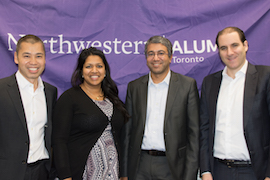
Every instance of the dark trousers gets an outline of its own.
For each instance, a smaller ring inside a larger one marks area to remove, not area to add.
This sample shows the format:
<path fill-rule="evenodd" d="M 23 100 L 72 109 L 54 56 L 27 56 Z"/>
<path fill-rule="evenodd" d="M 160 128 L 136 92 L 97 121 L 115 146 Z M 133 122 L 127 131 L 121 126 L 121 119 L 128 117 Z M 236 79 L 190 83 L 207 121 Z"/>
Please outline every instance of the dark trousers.
<path fill-rule="evenodd" d="M 214 175 L 213 179 L 216 180 L 257 180 L 257 179 L 253 170 L 251 166 L 247 167 L 229 167 L 225 164 L 221 162 L 219 162 L 216 158 L 214 161 Z"/>
<path fill-rule="evenodd" d="M 136 180 L 173 180 L 173 178 L 170 171 L 166 156 L 153 156 L 143 151 L 142 150 L 141 154 L 139 166 L 136 177 Z"/>
<path fill-rule="evenodd" d="M 28 164 L 27 166 L 25 175 L 24 180 L 48 180 L 49 178 L 49 173 L 46 167 L 46 164 L 51 162 L 49 162 L 49 160 L 45 159 L 47 160 L 40 160 L 36 162 Z"/>

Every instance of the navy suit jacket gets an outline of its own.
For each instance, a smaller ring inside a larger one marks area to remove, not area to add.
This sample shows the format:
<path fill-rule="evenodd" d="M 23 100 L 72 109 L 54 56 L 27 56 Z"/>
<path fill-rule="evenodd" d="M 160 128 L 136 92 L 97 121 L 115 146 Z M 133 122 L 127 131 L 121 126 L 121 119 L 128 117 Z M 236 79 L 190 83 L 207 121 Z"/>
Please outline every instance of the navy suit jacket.
<path fill-rule="evenodd" d="M 270 67 L 266 66 L 256 66 L 249 63 L 246 74 L 246 78 L 244 88 L 243 113 L 243 123 L 244 135 L 252 163 L 252 167 L 258 179 L 261 180 L 270 175 L 269 155 L 270 135 Z M 200 169 L 202 173 L 207 171 L 212 173 L 214 168 L 213 162 L 214 163 L 213 151 L 216 115 L 216 107 L 219 90 L 222 79 L 222 70 L 206 77 L 205 78 L 202 85 L 200 109 Z"/>
<path fill-rule="evenodd" d="M 29 138 L 25 116 L 24 110 L 20 94 L 14 73 L 12 76 L 4 78 L 0 80 L 0 180 L 23 180 L 24 178 L 26 168 L 29 149 Z M 49 84 L 44 82 L 44 88 L 47 106 L 47 123 L 45 129 L 45 145 L 50 155 L 51 155 L 51 143 L 52 121 L 52 110 L 57 98 L 57 89 L 53 86 Z M 48 171 L 50 168 L 50 162 L 47 165 Z"/>
<path fill-rule="evenodd" d="M 164 136 L 166 152 L 166 156 L 168 161 L 169 167 L 175 180 L 195 180 L 197 179 L 199 147 L 199 97 L 195 79 L 186 76 L 172 72 L 171 75 L 167 98 L 164 121 Z M 149 75 L 146 75 L 134 81 L 129 83 L 127 92 L 126 105 L 128 111 L 131 117 L 125 126 L 124 138 L 123 163 L 124 167 L 121 173 L 122 177 L 128 176 L 129 180 L 135 179 L 140 159 L 141 147 L 145 128 L 147 105 L 147 95 Z"/>

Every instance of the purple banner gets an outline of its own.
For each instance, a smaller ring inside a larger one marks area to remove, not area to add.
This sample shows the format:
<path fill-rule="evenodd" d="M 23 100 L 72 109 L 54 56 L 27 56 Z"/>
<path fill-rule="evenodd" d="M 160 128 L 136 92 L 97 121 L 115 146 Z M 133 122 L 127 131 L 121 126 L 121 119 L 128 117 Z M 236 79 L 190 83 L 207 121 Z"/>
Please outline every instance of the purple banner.
<path fill-rule="evenodd" d="M 80 51 L 85 48 L 93 46 L 103 50 L 111 67 L 112 77 L 118 86 L 121 99 L 125 99 L 127 83 L 149 72 L 143 52 L 144 52 L 144 44 L 152 35 L 161 35 L 166 37 L 172 42 L 174 51 L 171 69 L 176 72 L 196 78 L 199 90 L 204 77 L 223 68 L 215 42 L 216 33 L 227 26 L 237 26 L 245 32 L 249 45 L 247 59 L 254 64 L 270 65 L 270 0 L 214 0 L 172 0 L 168 1 L 162 0 L 149 1 L 137 0 L 115 0 L 111 1 L 99 0 L 86 1 L 82 0 L 73 1 L 61 0 L 48 0 L 44 1 L 28 0 L 0 1 L 0 52 L 1 56 L 0 67 L 0 79 L 16 72 L 17 67 L 13 61 L 13 56 L 18 39 L 25 34 L 34 34 L 38 36 L 44 41 L 46 50 L 46 69 L 42 77 L 46 81 L 56 86 L 60 94 L 71 86 L 70 81 Z"/>

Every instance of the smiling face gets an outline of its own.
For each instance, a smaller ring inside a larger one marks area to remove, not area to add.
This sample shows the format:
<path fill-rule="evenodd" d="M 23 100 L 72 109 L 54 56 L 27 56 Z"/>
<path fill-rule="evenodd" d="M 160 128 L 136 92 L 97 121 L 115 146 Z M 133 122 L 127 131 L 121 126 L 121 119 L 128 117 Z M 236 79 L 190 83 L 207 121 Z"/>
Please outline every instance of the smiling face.
<path fill-rule="evenodd" d="M 172 57 L 169 57 L 168 55 L 168 51 L 166 47 L 160 43 L 151 43 L 153 44 L 149 44 L 147 48 L 147 66 L 149 67 L 152 76 L 160 77 L 163 80 L 166 76 L 170 69 L 170 65 Z"/>
<path fill-rule="evenodd" d="M 43 46 L 41 42 L 32 43 L 26 42 L 22 42 L 20 46 L 20 47 L 19 51 L 14 53 L 14 62 L 18 65 L 18 69 L 23 76 L 30 82 L 34 84 L 37 83 L 38 77 L 41 75 L 45 68 L 45 54 Z"/>
<path fill-rule="evenodd" d="M 238 33 L 234 31 L 234 32 L 227 33 L 220 35 L 218 39 L 219 47 L 219 54 L 222 60 L 227 67 L 227 72 L 229 76 L 234 77 L 235 73 L 237 72 L 241 69 L 245 62 L 246 58 L 246 53 L 248 49 L 248 42 L 246 41 L 245 40 L 243 44 L 241 41 Z"/>
<path fill-rule="evenodd" d="M 82 74 L 84 78 L 83 84 L 87 86 L 96 87 L 100 88 L 101 86 L 101 84 L 104 78 L 106 73 L 105 66 L 101 58 L 97 55 L 91 55 L 87 57 L 83 66 L 82 73 Z"/>

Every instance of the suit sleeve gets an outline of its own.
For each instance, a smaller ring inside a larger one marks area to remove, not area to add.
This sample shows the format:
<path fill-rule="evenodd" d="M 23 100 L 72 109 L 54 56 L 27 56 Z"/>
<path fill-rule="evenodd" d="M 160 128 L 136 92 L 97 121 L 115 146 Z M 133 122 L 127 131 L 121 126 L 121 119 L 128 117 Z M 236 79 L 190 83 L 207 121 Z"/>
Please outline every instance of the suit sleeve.
<path fill-rule="evenodd" d="M 52 143 L 54 155 L 54 161 L 57 172 L 58 175 L 60 179 L 71 177 L 70 163 L 69 158 L 69 154 L 67 145 L 70 133 L 71 124 L 73 115 L 72 100 L 68 93 L 64 93 L 59 99 L 56 104 L 53 117 L 53 124 Z"/>
<path fill-rule="evenodd" d="M 210 166 L 209 147 L 209 112 L 207 102 L 207 97 L 208 99 L 206 92 L 206 83 L 204 79 L 202 86 L 201 92 L 200 111 L 200 169 L 201 173 L 206 172 L 210 172 Z"/>
<path fill-rule="evenodd" d="M 267 89 L 266 93 L 267 91 L 267 101 L 268 109 L 269 117 L 270 115 L 270 79 L 268 76 L 268 82 Z M 270 179 L 270 147 L 269 150 L 268 159 L 266 173 L 265 177 L 269 177 Z M 268 119 L 269 120 L 270 122 L 270 119 Z M 270 142 L 269 143 L 270 145 Z"/>
<path fill-rule="evenodd" d="M 122 134 L 122 149 L 123 157 L 121 158 L 122 162 L 122 170 L 120 170 L 120 176 L 123 177 L 128 177 L 128 153 L 130 137 L 132 122 L 132 106 L 131 89 L 130 84 L 129 82 L 128 86 L 126 98 L 125 105 L 130 117 L 128 121 L 124 126 Z"/>
<path fill-rule="evenodd" d="M 197 179 L 197 176 L 199 160 L 199 97 L 196 82 L 194 79 L 191 84 L 189 93 L 188 94 L 187 110 L 188 126 L 188 139 L 187 150 L 186 155 L 187 155 L 185 168 L 186 170 L 185 174 L 184 179 L 187 180 Z"/>

